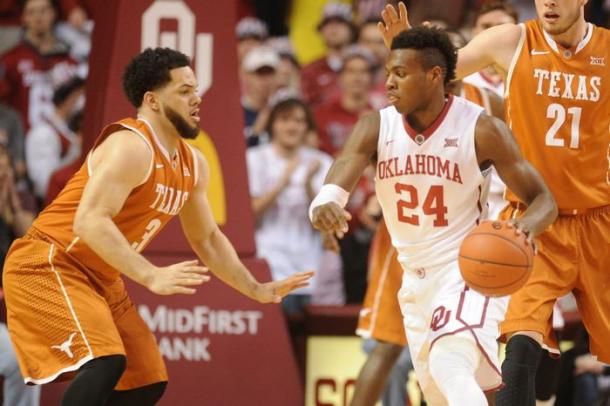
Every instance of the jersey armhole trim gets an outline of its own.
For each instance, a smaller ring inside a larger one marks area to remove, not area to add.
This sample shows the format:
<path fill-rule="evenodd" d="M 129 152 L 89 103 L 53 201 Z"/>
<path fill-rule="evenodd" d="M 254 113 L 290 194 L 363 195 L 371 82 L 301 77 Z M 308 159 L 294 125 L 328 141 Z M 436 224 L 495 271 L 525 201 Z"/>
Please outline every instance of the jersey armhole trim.
<path fill-rule="evenodd" d="M 193 157 L 194 173 L 194 187 L 198 184 L 199 176 L 199 169 L 198 156 L 196 152 L 194 147 L 188 144 L 187 145 L 190 149 Z"/>
<path fill-rule="evenodd" d="M 520 23 L 519 26 L 521 30 L 520 37 L 518 44 L 511 60 L 504 89 L 504 99 L 508 98 L 510 86 L 514 69 L 521 54 L 522 50 L 526 37 L 526 28 L 524 23 Z"/>

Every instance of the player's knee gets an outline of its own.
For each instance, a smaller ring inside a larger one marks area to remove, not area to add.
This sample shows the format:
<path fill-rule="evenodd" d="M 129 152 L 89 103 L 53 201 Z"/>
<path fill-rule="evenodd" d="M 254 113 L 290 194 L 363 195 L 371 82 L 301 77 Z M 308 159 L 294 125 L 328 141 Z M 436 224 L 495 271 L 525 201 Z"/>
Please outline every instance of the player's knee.
<path fill-rule="evenodd" d="M 443 388 L 447 383 L 465 379 L 469 381 L 474 378 L 474 372 L 478 366 L 479 358 L 478 350 L 473 342 L 464 337 L 448 336 L 441 339 L 435 343 L 430 352 L 429 359 L 429 367 L 430 373 L 439 388 Z"/>
<path fill-rule="evenodd" d="M 432 347 L 429 357 L 429 367 L 430 373 L 435 383 L 446 398 L 447 402 L 450 406 L 457 405 L 486 405 L 487 403 L 484 395 L 475 378 L 475 372 L 480 362 L 480 352 L 474 341 L 465 337 L 449 336 L 441 339 Z"/>
<path fill-rule="evenodd" d="M 479 362 L 480 354 L 478 349 L 473 341 L 465 337 L 453 336 L 448 336 L 442 338 L 435 343 L 430 351 L 429 362 L 429 366 L 431 374 L 437 383 L 443 377 L 459 374 L 461 375 L 466 374 L 473 376 Z"/>
<path fill-rule="evenodd" d="M 90 371 L 100 376 L 104 376 L 117 381 L 122 375 L 126 368 L 126 357 L 123 355 L 113 355 L 109 356 L 106 356 L 94 359 L 86 363 L 81 369 L 81 371 Z"/>
<path fill-rule="evenodd" d="M 506 348 L 506 358 L 505 363 L 508 361 L 517 363 L 517 364 L 530 366 L 535 369 L 538 365 L 542 351 L 541 346 L 536 339 L 528 335 L 520 334 L 516 334 L 511 337 L 508 342 Z"/>

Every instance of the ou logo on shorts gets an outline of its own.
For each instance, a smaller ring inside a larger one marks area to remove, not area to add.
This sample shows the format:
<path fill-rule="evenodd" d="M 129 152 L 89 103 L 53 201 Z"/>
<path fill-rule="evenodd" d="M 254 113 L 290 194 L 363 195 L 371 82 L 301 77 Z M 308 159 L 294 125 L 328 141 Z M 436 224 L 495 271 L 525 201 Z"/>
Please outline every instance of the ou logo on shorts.
<path fill-rule="evenodd" d="M 440 306 L 435 309 L 433 313 L 430 327 L 432 331 L 436 331 L 440 329 L 446 325 L 449 321 L 451 315 L 451 311 L 446 310 L 445 306 Z"/>

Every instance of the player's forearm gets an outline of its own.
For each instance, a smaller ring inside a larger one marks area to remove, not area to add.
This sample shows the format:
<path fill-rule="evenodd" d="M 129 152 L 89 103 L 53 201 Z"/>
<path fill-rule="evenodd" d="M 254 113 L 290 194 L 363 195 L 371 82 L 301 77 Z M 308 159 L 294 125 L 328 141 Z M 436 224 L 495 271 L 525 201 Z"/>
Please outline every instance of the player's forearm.
<path fill-rule="evenodd" d="M 74 232 L 85 243 L 99 256 L 107 263 L 115 269 L 141 285 L 148 286 L 154 266 L 141 255 L 134 250 L 124 236 L 119 230 L 111 218 L 103 217 L 88 216 L 88 218 L 75 221 L 74 226 Z"/>
<path fill-rule="evenodd" d="M 256 293 L 260 286 L 258 282 L 240 260 L 235 250 L 230 242 L 220 230 L 216 228 L 207 239 L 197 242 L 192 242 L 193 248 L 203 263 L 222 281 L 246 296 L 256 300 Z"/>

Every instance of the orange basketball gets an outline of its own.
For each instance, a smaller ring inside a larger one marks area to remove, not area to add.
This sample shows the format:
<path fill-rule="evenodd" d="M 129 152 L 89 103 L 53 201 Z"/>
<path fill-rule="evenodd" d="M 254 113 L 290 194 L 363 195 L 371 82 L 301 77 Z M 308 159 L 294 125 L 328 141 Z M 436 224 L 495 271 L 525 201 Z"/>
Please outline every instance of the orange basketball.
<path fill-rule="evenodd" d="M 463 241 L 459 253 L 459 267 L 463 278 L 469 287 L 487 296 L 493 297 L 510 295 L 522 287 L 528 279 L 532 269 L 534 254 L 532 244 L 527 244 L 525 234 L 516 235 L 515 228 L 502 221 L 484 221 L 470 232 Z"/>

